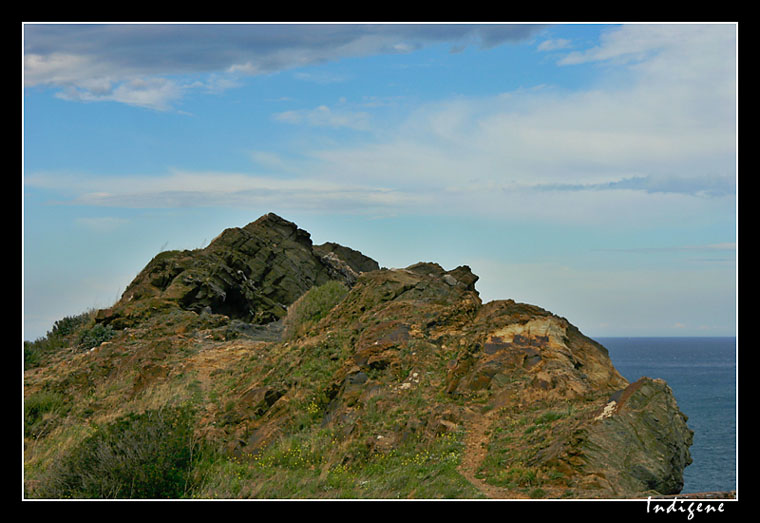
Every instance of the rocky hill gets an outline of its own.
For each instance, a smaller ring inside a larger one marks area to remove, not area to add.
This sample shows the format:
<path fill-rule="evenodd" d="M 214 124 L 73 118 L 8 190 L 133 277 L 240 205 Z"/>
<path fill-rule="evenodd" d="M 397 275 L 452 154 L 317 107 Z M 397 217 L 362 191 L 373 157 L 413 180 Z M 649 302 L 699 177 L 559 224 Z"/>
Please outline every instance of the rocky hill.
<path fill-rule="evenodd" d="M 449 270 L 425 261 L 402 269 L 385 269 L 359 252 L 334 243 L 313 246 L 308 232 L 270 213 L 242 228 L 227 229 L 202 250 L 160 252 L 137 276 L 113 307 L 60 324 L 37 344 L 47 347 L 25 371 L 25 492 L 28 497 L 365 498 L 628 498 L 677 494 L 681 490 L 693 435 L 666 382 L 645 378 L 629 384 L 614 368 L 604 347 L 590 339 L 563 318 L 538 307 L 507 300 L 482 303 L 474 284 L 479 280 L 466 265 Z"/>
<path fill-rule="evenodd" d="M 158 311 L 175 309 L 218 314 L 260 325 L 275 321 L 285 316 L 289 305 L 313 286 L 336 280 L 352 286 L 360 272 L 379 269 L 377 262 L 349 248 L 331 243 L 313 247 L 309 234 L 292 223 L 270 213 L 244 227 L 225 230 L 204 249 L 192 251 L 167 251 L 156 256 L 127 288 L 119 302 L 112 308 L 101 312 L 98 321 L 119 328 L 134 325 Z"/>

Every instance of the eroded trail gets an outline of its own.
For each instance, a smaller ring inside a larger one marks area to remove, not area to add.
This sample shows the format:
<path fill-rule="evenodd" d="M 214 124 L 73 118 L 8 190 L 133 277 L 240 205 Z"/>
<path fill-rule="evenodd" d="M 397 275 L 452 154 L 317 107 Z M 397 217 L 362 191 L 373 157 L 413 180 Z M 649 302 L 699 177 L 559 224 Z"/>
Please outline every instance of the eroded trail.
<path fill-rule="evenodd" d="M 465 422 L 466 435 L 465 440 L 465 447 L 458 471 L 483 494 L 489 498 L 498 499 L 523 499 L 528 497 L 523 494 L 503 487 L 491 485 L 478 477 L 478 471 L 487 454 L 490 437 L 490 431 L 492 423 L 492 414 L 496 411 L 491 410 L 486 413 L 472 411 Z"/>

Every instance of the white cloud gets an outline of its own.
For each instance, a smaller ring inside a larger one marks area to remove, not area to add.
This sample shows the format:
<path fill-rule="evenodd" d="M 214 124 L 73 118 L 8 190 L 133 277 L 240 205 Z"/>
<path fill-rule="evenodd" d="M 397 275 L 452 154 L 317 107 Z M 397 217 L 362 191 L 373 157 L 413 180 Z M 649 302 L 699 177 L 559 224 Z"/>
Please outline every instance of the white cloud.
<path fill-rule="evenodd" d="M 301 72 L 293 73 L 293 77 L 299 80 L 324 85 L 339 83 L 346 81 L 346 77 L 342 75 L 333 74 L 322 72 Z"/>
<path fill-rule="evenodd" d="M 23 70 L 24 82 L 25 86 L 33 86 L 45 83 L 60 84 L 64 85 L 89 79 L 98 83 L 107 81 L 108 74 L 106 70 L 97 66 L 89 57 L 59 52 L 53 52 L 45 55 L 30 53 L 24 55 L 24 66 Z"/>
<path fill-rule="evenodd" d="M 572 46 L 571 41 L 567 39 L 551 39 L 542 41 L 538 46 L 537 50 L 542 52 L 559 50 L 568 48 Z"/>
<path fill-rule="evenodd" d="M 417 109 L 398 127 L 380 129 L 377 134 L 366 133 L 364 142 L 299 150 L 298 164 L 288 157 L 257 150 L 252 157 L 262 167 L 289 173 L 290 181 L 253 173 L 177 173 L 144 181 L 139 192 L 130 179 L 74 184 L 82 189 L 74 198 L 96 205 L 157 205 L 180 206 L 273 201 L 292 190 L 291 205 L 309 208 L 340 203 L 336 208 L 356 210 L 367 204 L 391 212 L 478 213 L 551 220 L 616 221 L 684 220 L 714 212 L 733 213 L 736 163 L 736 98 L 733 26 L 622 26 L 607 32 L 598 48 L 577 56 L 576 61 L 637 57 L 637 61 L 616 69 L 627 81 L 601 84 L 592 89 L 570 93 L 550 88 L 520 90 L 495 96 L 432 102 Z M 275 114 L 275 120 L 288 124 L 376 131 L 367 113 L 324 106 Z M 161 83 L 156 83 L 156 100 L 160 101 Z"/>
<path fill-rule="evenodd" d="M 144 79 L 140 78 L 121 83 L 109 90 L 95 91 L 86 87 L 69 87 L 56 95 L 63 99 L 89 102 L 102 101 L 109 101 L 162 111 L 170 109 L 173 103 L 181 97 L 182 89 L 173 81 L 155 77 Z"/>
<path fill-rule="evenodd" d="M 305 124 L 310 126 L 340 128 L 349 128 L 357 130 L 365 130 L 369 129 L 370 123 L 370 117 L 369 113 L 363 112 L 355 112 L 343 110 L 334 110 L 325 105 L 321 105 L 313 109 L 307 110 L 295 110 L 278 113 L 274 115 L 274 119 L 281 122 L 293 124 Z"/>
<path fill-rule="evenodd" d="M 416 46 L 404 42 L 395 43 L 392 47 L 394 51 L 401 53 L 408 53 L 413 51 L 416 50 Z"/>
<path fill-rule="evenodd" d="M 684 71 L 696 64 L 701 70 L 707 62 L 725 60 L 727 50 L 730 51 L 736 47 L 736 26 L 732 24 L 626 24 L 604 32 L 600 37 L 600 44 L 590 49 L 570 53 L 560 60 L 560 64 L 571 65 L 589 62 L 607 62 L 619 64 L 644 64 L 642 68 L 652 70 L 665 68 L 672 71 L 674 67 Z M 728 65 L 734 65 L 731 60 Z"/>
<path fill-rule="evenodd" d="M 82 217 L 76 219 L 76 223 L 83 226 L 88 229 L 95 232 L 111 232 L 124 224 L 128 223 L 128 220 L 121 218 L 106 216 L 102 217 Z"/>
<path fill-rule="evenodd" d="M 89 175 L 61 175 L 41 174 L 28 176 L 25 183 L 31 187 L 51 189 L 67 193 L 68 202 L 78 205 L 127 208 L 232 207 L 261 206 L 293 209 L 326 210 L 337 212 L 377 212 L 384 214 L 390 210 L 431 204 L 427 195 L 410 193 L 376 185 L 338 183 L 317 177 L 283 179 L 272 176 L 261 176 L 237 173 L 173 171 L 165 176 L 116 176 L 100 177 Z"/>
<path fill-rule="evenodd" d="M 495 192 L 515 193 L 535 188 L 543 191 L 584 190 L 607 190 L 604 198 L 636 192 L 654 195 L 646 201 L 681 201 L 680 195 L 731 196 L 735 192 L 736 144 L 736 92 L 732 26 L 656 28 L 624 26 L 609 32 L 602 45 L 585 59 L 636 55 L 640 60 L 632 67 L 623 69 L 627 81 L 603 85 L 591 90 L 568 93 L 549 88 L 517 91 L 489 98 L 465 98 L 428 104 L 414 112 L 387 140 L 307 152 L 317 161 L 316 168 L 339 179 L 379 180 L 419 190 L 467 193 L 474 201 L 495 199 Z M 645 37 L 650 31 L 656 33 L 655 43 Z M 552 197 L 542 193 L 536 202 Z M 688 69 L 688 82 L 680 72 Z M 625 40 L 633 32 L 638 38 Z"/>
<path fill-rule="evenodd" d="M 266 167 L 273 168 L 280 170 L 280 169 L 287 168 L 287 164 L 280 155 L 266 151 L 251 151 L 250 154 L 251 159 L 255 164 Z"/>

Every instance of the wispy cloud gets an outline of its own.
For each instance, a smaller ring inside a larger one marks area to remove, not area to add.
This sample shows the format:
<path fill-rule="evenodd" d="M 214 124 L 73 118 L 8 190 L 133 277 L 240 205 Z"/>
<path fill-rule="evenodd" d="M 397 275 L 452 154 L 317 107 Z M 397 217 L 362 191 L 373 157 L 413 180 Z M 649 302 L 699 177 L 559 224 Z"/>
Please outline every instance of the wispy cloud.
<path fill-rule="evenodd" d="M 358 130 L 367 130 L 370 125 L 370 115 L 366 112 L 355 112 L 344 110 L 334 110 L 325 105 L 321 105 L 313 109 L 305 110 L 294 110 L 278 113 L 273 116 L 275 120 L 286 123 L 295 124 L 305 124 L 310 126 L 323 127 L 339 128 L 343 127 Z"/>
<path fill-rule="evenodd" d="M 633 193 L 679 197 L 720 198 L 736 194 L 736 93 L 734 53 L 735 33 L 731 26 L 698 27 L 686 37 L 689 27 L 673 31 L 639 26 L 610 29 L 606 42 L 594 56 L 609 56 L 634 52 L 638 43 L 642 58 L 632 67 L 619 67 L 619 75 L 626 80 L 570 93 L 550 88 L 514 91 L 487 97 L 465 97 L 426 104 L 411 113 L 406 121 L 395 130 L 386 130 L 381 140 L 309 151 L 320 171 L 348 180 L 360 173 L 364 180 L 383 180 L 415 190 L 457 192 L 474 197 L 479 192 L 496 193 L 533 192 L 578 192 Z M 622 50 L 612 49 L 631 32 L 639 35 Z M 649 30 L 656 32 L 658 45 L 654 47 L 645 37 Z M 681 75 L 687 63 L 688 82 Z"/>
<path fill-rule="evenodd" d="M 609 252 L 640 253 L 662 253 L 685 252 L 693 252 L 700 251 L 709 252 L 724 251 L 735 252 L 737 248 L 736 242 L 722 242 L 722 243 L 699 245 L 689 245 L 658 247 L 646 247 L 624 248 L 597 249 L 598 251 Z"/>
<path fill-rule="evenodd" d="M 86 86 L 68 86 L 55 95 L 61 99 L 85 102 L 110 101 L 162 111 L 170 109 L 173 102 L 181 97 L 182 89 L 175 81 L 154 77 L 145 79 L 137 78 L 111 86 L 104 86 L 99 89 L 93 89 Z"/>
<path fill-rule="evenodd" d="M 710 80 L 700 86 L 700 91 L 709 95 L 726 88 L 731 89 L 736 75 L 736 29 L 734 24 L 627 24 L 602 33 L 599 45 L 583 50 L 572 51 L 559 59 L 558 64 L 567 66 L 585 63 L 595 63 L 630 67 L 640 80 L 656 82 L 669 81 L 686 87 L 689 82 Z"/>
<path fill-rule="evenodd" d="M 545 191 L 592 191 L 615 190 L 626 190 L 643 191 L 649 193 L 670 193 L 692 195 L 702 197 L 722 197 L 736 194 L 736 176 L 722 175 L 708 175 L 694 176 L 684 175 L 682 176 L 633 176 L 614 181 L 599 183 L 577 184 L 539 184 L 534 186 L 535 189 Z"/>
<path fill-rule="evenodd" d="M 537 50 L 542 52 L 551 51 L 561 50 L 566 49 L 572 47 L 571 40 L 559 38 L 561 39 L 550 39 L 542 41 L 537 47 Z"/>
<path fill-rule="evenodd" d="M 173 171 L 163 176 L 118 176 L 101 177 L 89 175 L 31 175 L 26 180 L 27 186 L 55 190 L 66 194 L 58 203 L 100 207 L 135 208 L 230 207 L 259 206 L 306 210 L 328 210 L 336 212 L 384 212 L 391 209 L 431 204 L 429 196 L 405 192 L 378 185 L 346 184 L 318 178 L 282 178 L 237 173 Z M 82 224 L 98 225 L 97 219 Z"/>
<path fill-rule="evenodd" d="M 76 223 L 94 232 L 112 232 L 129 221 L 127 219 L 108 216 L 104 216 L 102 217 L 80 217 L 75 220 Z"/>
<path fill-rule="evenodd" d="M 141 179 L 139 184 L 129 177 L 62 181 L 32 173 L 27 184 L 54 184 L 72 200 L 98 206 L 188 206 L 264 204 L 282 199 L 294 206 L 345 209 L 358 212 L 367 207 L 379 212 L 490 213 L 501 216 L 555 220 L 664 220 L 697 216 L 709 209 L 731 212 L 736 191 L 736 96 L 734 52 L 735 30 L 731 26 L 680 28 L 671 33 L 655 26 L 610 28 L 598 49 L 584 56 L 586 60 L 636 55 L 637 62 L 618 67 L 626 80 L 570 93 L 550 88 L 518 90 L 490 96 L 434 101 L 414 109 L 401 124 L 376 130 L 370 114 L 341 104 L 275 113 L 271 116 L 279 123 L 369 131 L 348 143 L 299 148 L 297 157 L 257 150 L 252 156 L 256 169 L 246 173 L 196 173 L 185 171 Z M 368 45 L 369 31 L 361 35 L 346 36 L 344 44 L 379 49 L 381 44 Z M 304 34 L 285 31 L 274 46 L 282 51 L 289 36 Z M 287 173 L 288 180 L 261 173 L 260 169 Z M 370 35 L 387 41 L 392 28 Z M 657 46 L 644 37 L 653 32 Z M 681 74 L 687 65 L 689 82 Z"/>
<path fill-rule="evenodd" d="M 346 81 L 346 77 L 342 75 L 339 75 L 322 72 L 317 73 L 313 72 L 301 72 L 293 73 L 293 77 L 298 80 L 324 85 L 339 83 Z"/>

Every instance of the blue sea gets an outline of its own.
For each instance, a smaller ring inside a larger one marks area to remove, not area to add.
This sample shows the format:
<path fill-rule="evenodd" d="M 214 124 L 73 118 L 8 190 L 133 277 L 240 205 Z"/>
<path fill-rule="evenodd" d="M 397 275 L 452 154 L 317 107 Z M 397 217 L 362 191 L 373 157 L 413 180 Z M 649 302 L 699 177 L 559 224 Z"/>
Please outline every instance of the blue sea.
<path fill-rule="evenodd" d="M 664 379 L 673 391 L 680 409 L 689 417 L 687 424 L 694 432 L 693 446 L 689 449 L 694 462 L 684 470 L 684 485 L 682 493 L 736 490 L 736 450 L 737 418 L 736 355 L 737 341 L 735 337 L 659 337 L 645 338 L 641 337 L 619 338 L 593 338 L 608 349 L 613 364 L 630 383 L 644 376 Z"/>

